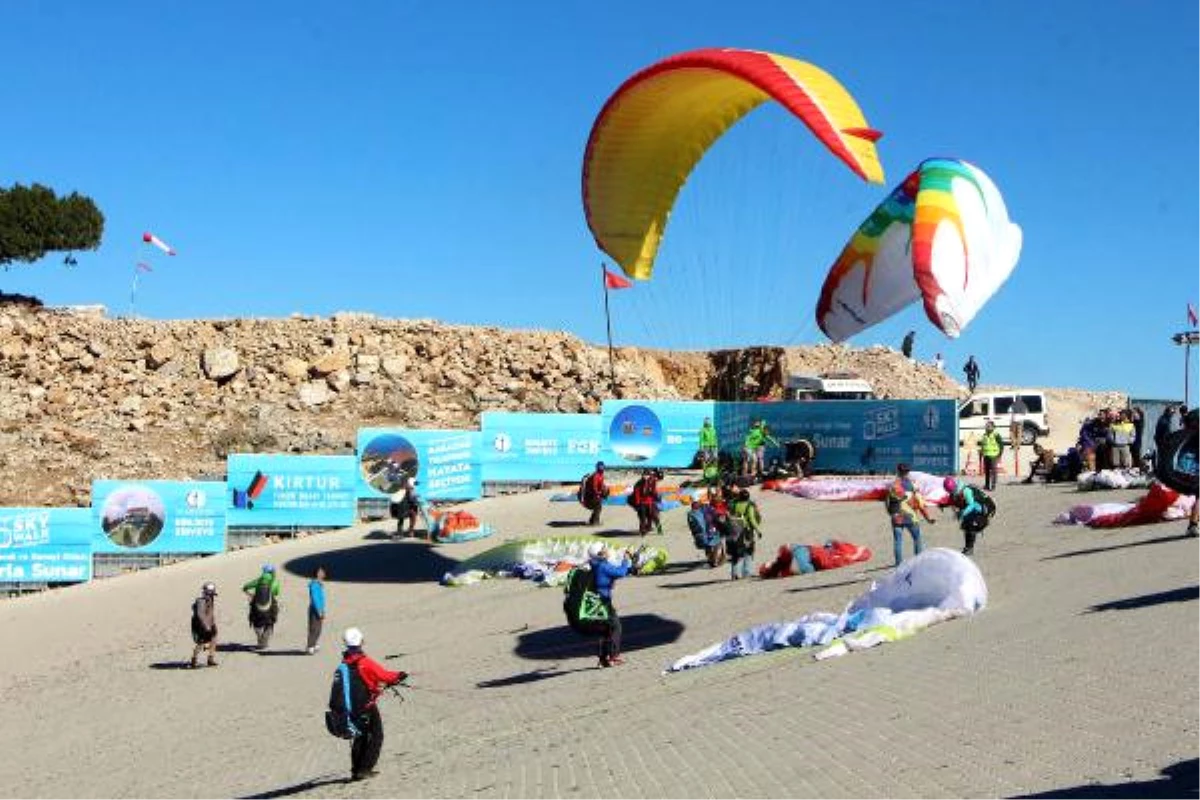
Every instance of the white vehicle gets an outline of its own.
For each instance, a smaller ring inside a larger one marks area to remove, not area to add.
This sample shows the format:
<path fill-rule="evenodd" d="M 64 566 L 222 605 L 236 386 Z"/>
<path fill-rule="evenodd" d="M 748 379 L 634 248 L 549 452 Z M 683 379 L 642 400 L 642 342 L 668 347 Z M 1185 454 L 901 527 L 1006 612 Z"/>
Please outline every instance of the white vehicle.
<path fill-rule="evenodd" d="M 1011 442 L 1010 429 L 1015 421 L 1020 427 L 1020 444 L 1031 445 L 1040 437 L 1048 436 L 1050 432 L 1046 398 L 1042 392 L 1034 390 L 1010 390 L 975 394 L 959 406 L 959 438 L 964 441 L 970 437 L 982 434 L 988 421 L 992 421 L 1004 441 Z"/>
<path fill-rule="evenodd" d="M 875 395 L 869 382 L 855 375 L 847 373 L 831 373 L 816 375 L 794 373 L 787 376 L 784 389 L 785 400 L 866 400 L 875 399 Z"/>

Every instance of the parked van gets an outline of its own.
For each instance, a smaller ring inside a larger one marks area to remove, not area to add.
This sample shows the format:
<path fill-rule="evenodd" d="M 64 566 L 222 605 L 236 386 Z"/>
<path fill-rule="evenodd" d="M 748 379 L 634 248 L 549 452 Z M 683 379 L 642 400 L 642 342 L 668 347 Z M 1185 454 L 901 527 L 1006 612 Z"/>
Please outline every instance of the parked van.
<path fill-rule="evenodd" d="M 871 384 L 857 375 L 850 373 L 825 373 L 818 375 L 792 373 L 787 376 L 784 389 L 784 397 L 788 400 L 867 400 L 876 398 Z"/>
<path fill-rule="evenodd" d="M 1014 420 L 1021 424 L 1020 444 L 1031 445 L 1040 437 L 1049 436 L 1048 407 L 1043 392 L 1031 390 L 1013 390 L 978 393 L 959 406 L 959 441 L 965 441 L 969 436 L 982 434 L 987 421 L 992 421 L 1004 441 L 1010 441 L 1010 426 Z"/>

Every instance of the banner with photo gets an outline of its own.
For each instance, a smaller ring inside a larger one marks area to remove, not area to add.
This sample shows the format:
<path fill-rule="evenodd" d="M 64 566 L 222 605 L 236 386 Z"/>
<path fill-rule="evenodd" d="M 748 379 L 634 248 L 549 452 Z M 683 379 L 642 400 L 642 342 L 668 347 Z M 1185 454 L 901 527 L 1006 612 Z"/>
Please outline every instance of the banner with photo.
<path fill-rule="evenodd" d="M 923 400 L 808 401 L 719 404 L 716 422 L 722 449 L 739 460 L 746 434 L 754 420 L 764 420 L 772 440 L 767 443 L 764 458 L 767 469 L 774 459 L 787 460 L 787 444 L 804 438 L 816 448 L 811 467 L 817 472 L 843 474 L 890 474 L 899 462 L 906 462 L 912 469 L 938 474 L 954 474 L 958 465 L 958 421 L 955 400 Z"/>
<path fill-rule="evenodd" d="M 525 481 L 549 481 L 568 482 L 577 481 L 585 474 L 593 470 L 602 450 L 601 416 L 597 414 L 555 413 L 484 412 L 481 416 L 482 462 L 484 482 Z"/>
<path fill-rule="evenodd" d="M 358 431 L 357 441 L 358 463 L 358 498 L 376 498 L 389 496 L 400 488 L 405 476 L 416 479 L 419 496 L 425 500 L 463 500 L 476 499 L 482 495 L 482 475 L 480 453 L 480 433 L 476 431 L 432 430 L 417 430 L 390 428 L 365 428 Z"/>
<path fill-rule="evenodd" d="M 52 583 L 85 582 L 92 578 L 92 513 L 88 508 L 0 508 L 0 583 Z"/>
<path fill-rule="evenodd" d="M 229 526 L 250 527 L 345 527 L 355 524 L 357 516 L 357 459 L 352 455 L 230 454 L 227 460 L 227 522 Z"/>
<path fill-rule="evenodd" d="M 670 468 L 686 468 L 692 465 L 699 448 L 699 431 L 706 417 L 714 420 L 718 404 L 711 401 L 643 401 L 612 400 L 601 402 L 601 430 L 605 440 L 601 460 L 615 468 L 665 467 Z"/>
<path fill-rule="evenodd" d="M 92 520 L 93 548 L 95 553 L 214 553 L 224 551 L 226 543 L 226 483 L 155 480 L 136 481 L 98 480 L 92 483 Z"/>

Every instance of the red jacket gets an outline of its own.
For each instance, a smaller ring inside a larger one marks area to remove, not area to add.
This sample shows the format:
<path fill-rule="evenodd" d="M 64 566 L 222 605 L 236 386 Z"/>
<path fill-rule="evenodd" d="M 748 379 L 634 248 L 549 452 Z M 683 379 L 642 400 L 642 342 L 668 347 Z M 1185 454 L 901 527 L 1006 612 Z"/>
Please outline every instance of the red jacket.
<path fill-rule="evenodd" d="M 403 681 L 409 676 L 406 672 L 388 670 L 359 650 L 355 650 L 344 654 L 343 662 L 352 668 L 356 669 L 366 685 L 370 694 L 370 700 L 367 706 L 374 705 L 384 687 Z"/>

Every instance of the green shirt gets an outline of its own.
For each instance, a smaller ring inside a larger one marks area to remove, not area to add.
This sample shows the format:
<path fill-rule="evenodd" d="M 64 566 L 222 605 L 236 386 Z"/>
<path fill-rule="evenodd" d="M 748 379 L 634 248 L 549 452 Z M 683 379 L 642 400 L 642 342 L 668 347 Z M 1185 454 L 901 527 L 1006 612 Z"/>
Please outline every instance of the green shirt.
<path fill-rule="evenodd" d="M 702 449 L 716 449 L 718 446 L 718 440 L 717 433 L 712 425 L 703 425 L 699 432 L 699 447 Z"/>

